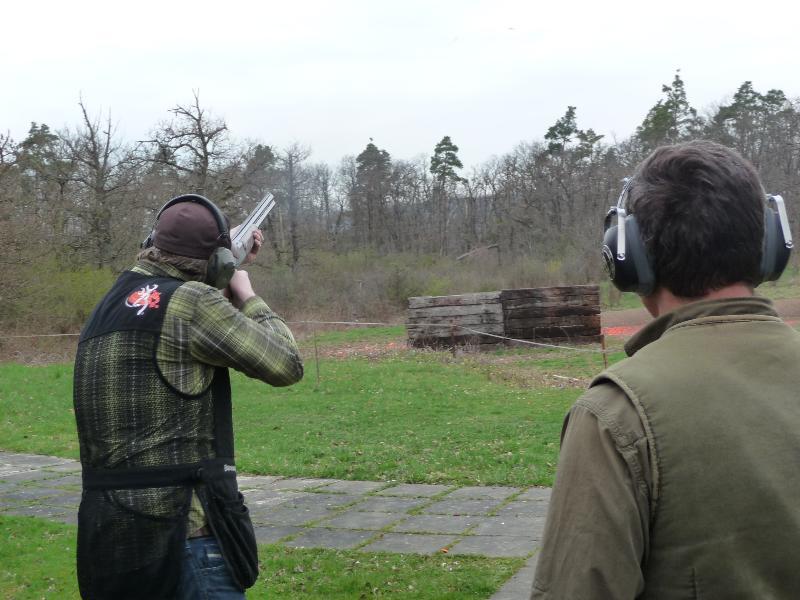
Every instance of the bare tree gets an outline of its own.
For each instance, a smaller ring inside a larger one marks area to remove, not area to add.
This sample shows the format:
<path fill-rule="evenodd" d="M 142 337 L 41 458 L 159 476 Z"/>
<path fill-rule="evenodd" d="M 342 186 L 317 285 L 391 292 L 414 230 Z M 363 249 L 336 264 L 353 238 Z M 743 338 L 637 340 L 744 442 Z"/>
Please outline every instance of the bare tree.
<path fill-rule="evenodd" d="M 304 164 L 310 154 L 310 149 L 299 144 L 295 143 L 279 153 L 277 160 L 281 175 L 281 186 L 279 192 L 279 198 L 285 205 L 288 218 L 290 250 L 289 266 L 294 270 L 297 266 L 300 259 L 300 246 L 299 217 L 301 205 L 308 191 L 307 187 L 311 178 L 309 173 Z"/>
<path fill-rule="evenodd" d="M 242 174 L 248 158 L 248 148 L 243 148 L 232 141 L 225 120 L 211 116 L 200 104 L 199 92 L 194 91 L 192 104 L 180 104 L 168 111 L 173 115 L 173 120 L 161 124 L 152 134 L 152 138 L 143 142 L 149 149 L 147 160 L 172 170 L 184 188 L 196 193 L 213 196 L 223 209 L 244 184 Z"/>
<path fill-rule="evenodd" d="M 334 216 L 333 198 L 334 188 L 334 174 L 330 166 L 324 163 L 319 163 L 311 166 L 310 171 L 312 195 L 315 202 L 312 208 L 320 213 L 320 221 L 319 225 L 325 237 L 330 242 L 334 241 L 338 231 L 334 226 L 337 221 Z"/>
<path fill-rule="evenodd" d="M 76 184 L 76 195 L 72 205 L 73 212 L 84 223 L 84 230 L 80 231 L 81 246 L 88 247 L 91 262 L 100 267 L 114 263 L 131 245 L 131 235 L 137 233 L 139 220 L 136 216 L 139 212 L 126 203 L 126 192 L 136 180 L 137 172 L 135 155 L 116 137 L 116 129 L 109 113 L 106 120 L 90 116 L 84 103 L 81 99 L 79 103 L 82 119 L 81 124 L 75 132 L 65 131 L 59 134 L 69 150 L 71 160 L 75 167 L 71 178 Z"/>
<path fill-rule="evenodd" d="M 11 171 L 16 164 L 16 155 L 17 149 L 16 145 L 8 132 L 5 134 L 0 134 L 0 181 L 2 181 Z"/>

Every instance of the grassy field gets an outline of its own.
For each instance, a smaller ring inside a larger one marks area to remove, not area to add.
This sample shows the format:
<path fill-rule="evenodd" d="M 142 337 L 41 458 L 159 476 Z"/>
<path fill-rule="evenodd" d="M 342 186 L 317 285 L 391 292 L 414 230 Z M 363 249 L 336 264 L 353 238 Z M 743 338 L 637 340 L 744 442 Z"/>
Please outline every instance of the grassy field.
<path fill-rule="evenodd" d="M 402 326 L 306 334 L 302 347 L 306 363 L 306 379 L 290 388 L 271 388 L 235 374 L 232 378 L 238 464 L 243 472 L 295 476 L 479 485 L 551 485 L 557 459 L 558 439 L 564 415 L 591 375 L 603 368 L 600 354 L 552 350 L 510 350 L 481 354 L 406 350 Z M 262 577 L 248 598 L 366 598 L 451 599 L 487 598 L 523 564 L 523 559 L 405 555 L 265 546 L 261 548 Z M 71 394 L 72 366 L 64 363 L 36 366 L 0 363 L 0 445 L 1 449 L 78 458 Z M 75 528 L 26 517 L 0 517 L 0 598 L 77 598 L 74 561 Z"/>
<path fill-rule="evenodd" d="M 319 382 L 313 345 L 305 342 L 306 377 L 299 385 L 275 389 L 234 374 L 234 412 L 238 463 L 244 472 L 274 475 L 481 485 L 552 485 L 562 418 L 588 378 L 602 368 L 601 355 L 563 351 L 506 351 L 484 355 L 457 355 L 444 352 L 411 351 L 402 348 L 402 328 L 374 329 L 324 333 L 317 335 Z M 72 368 L 67 364 L 28 366 L 9 363 L 0 365 L 0 434 L 3 449 L 78 458 L 71 394 Z"/>
<path fill-rule="evenodd" d="M 0 365 L 0 441 L 2 449 L 60 456 L 78 459 L 78 446 L 72 402 L 72 365 L 58 364 L 43 366 L 29 366 L 7 363 Z"/>
<path fill-rule="evenodd" d="M 493 559 L 478 557 L 457 557 L 363 553 L 352 551 L 294 549 L 270 545 L 260 547 L 261 577 L 247 595 L 251 600 L 266 598 L 319 599 L 389 598 L 400 599 L 456 599 L 486 598 L 523 563 L 523 559 Z M 28 517 L 0 517 L 0 598 L 7 600 L 42 599 L 63 600 L 79 598 L 75 569 L 75 527 Z"/>
<path fill-rule="evenodd" d="M 234 373 L 232 378 L 238 467 L 244 472 L 289 476 L 476 485 L 552 485 L 563 416 L 593 375 L 604 368 L 600 353 L 531 349 L 475 354 L 406 350 L 403 326 L 350 329 L 317 333 L 305 328 L 302 347 L 307 375 L 299 385 L 273 389 Z M 522 559 L 405 555 L 262 546 L 262 578 L 248 594 L 248 598 L 366 598 L 451 599 L 487 598 L 522 565 Z M 72 366 L 68 362 L 31 366 L 11 362 L 0 364 L 0 449 L 78 458 L 78 449 L 72 405 Z M 28 517 L 0 517 L 0 598 L 78 598 L 75 576 L 75 528 Z M 762 286 L 758 292 L 774 299 L 800 296 L 800 284 L 785 276 L 779 284 Z M 618 308 L 641 307 L 636 295 L 614 295 L 603 289 L 603 305 Z M 619 340 L 611 343 L 610 363 L 622 358 Z"/>
<path fill-rule="evenodd" d="M 76 528 L 35 518 L 0 516 L 0 597 L 6 600 L 29 598 L 65 599 L 78 597 L 75 570 Z"/>

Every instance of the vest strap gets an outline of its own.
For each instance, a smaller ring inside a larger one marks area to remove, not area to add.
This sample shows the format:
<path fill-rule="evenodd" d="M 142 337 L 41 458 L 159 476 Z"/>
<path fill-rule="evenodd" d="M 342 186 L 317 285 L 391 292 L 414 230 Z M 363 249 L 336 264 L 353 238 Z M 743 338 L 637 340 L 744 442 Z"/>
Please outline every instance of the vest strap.
<path fill-rule="evenodd" d="M 122 489 L 129 489 L 177 486 L 200 480 L 201 471 L 201 462 L 167 466 L 119 469 L 98 469 L 84 468 L 82 475 L 84 489 L 93 490 Z"/>

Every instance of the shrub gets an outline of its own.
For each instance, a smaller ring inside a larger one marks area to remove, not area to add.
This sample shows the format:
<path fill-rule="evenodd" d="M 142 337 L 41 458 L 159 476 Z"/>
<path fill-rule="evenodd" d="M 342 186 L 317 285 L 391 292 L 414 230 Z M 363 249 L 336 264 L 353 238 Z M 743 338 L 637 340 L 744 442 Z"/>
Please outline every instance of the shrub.
<path fill-rule="evenodd" d="M 4 327 L 10 327 L 12 320 L 17 329 L 33 332 L 52 333 L 74 332 L 80 329 L 95 305 L 111 286 L 117 275 L 109 268 L 99 269 L 88 267 L 71 270 L 62 269 L 56 258 L 28 266 L 29 277 L 20 290 L 19 297 L 12 302 L 8 317 L 4 318 Z"/>

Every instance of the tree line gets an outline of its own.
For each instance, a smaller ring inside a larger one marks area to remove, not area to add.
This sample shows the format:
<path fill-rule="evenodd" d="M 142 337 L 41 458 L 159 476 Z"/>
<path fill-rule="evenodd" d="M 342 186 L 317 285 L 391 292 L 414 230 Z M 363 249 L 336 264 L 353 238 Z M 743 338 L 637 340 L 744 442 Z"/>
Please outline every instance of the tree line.
<path fill-rule="evenodd" d="M 144 140 L 121 140 L 111 116 L 94 116 L 81 98 L 79 124 L 58 130 L 34 121 L 24 139 L 18 141 L 0 133 L 0 234 L 4 248 L 0 269 L 7 286 L 23 288 L 32 275 L 24 266 L 52 260 L 58 270 L 101 269 L 122 270 L 129 262 L 160 206 L 173 195 L 192 192 L 211 197 L 236 224 L 268 189 L 274 193 L 279 205 L 268 220 L 266 234 L 275 264 L 297 273 L 311 256 L 367 251 L 378 257 L 409 254 L 456 258 L 490 246 L 506 263 L 518 257 L 558 258 L 574 284 L 599 278 L 598 246 L 604 213 L 616 199 L 622 178 L 656 146 L 699 138 L 712 139 L 736 149 L 756 165 L 769 192 L 785 194 L 795 229 L 800 188 L 800 100 L 788 98 L 781 90 L 756 91 L 750 81 L 742 83 L 732 96 L 701 114 L 689 103 L 684 83 L 678 71 L 630 138 L 610 141 L 590 128 L 579 128 L 576 107 L 571 106 L 541 137 L 520 145 L 465 172 L 455 142 L 447 135 L 434 145 L 431 156 L 407 160 L 396 158 L 371 139 L 358 154 L 346 156 L 336 165 L 310 161 L 311 149 L 298 143 L 283 148 L 233 137 L 226 123 L 203 106 L 196 92 L 189 103 L 176 105 Z"/>

